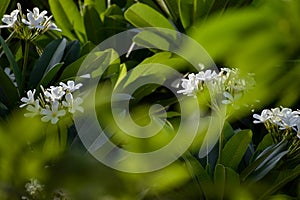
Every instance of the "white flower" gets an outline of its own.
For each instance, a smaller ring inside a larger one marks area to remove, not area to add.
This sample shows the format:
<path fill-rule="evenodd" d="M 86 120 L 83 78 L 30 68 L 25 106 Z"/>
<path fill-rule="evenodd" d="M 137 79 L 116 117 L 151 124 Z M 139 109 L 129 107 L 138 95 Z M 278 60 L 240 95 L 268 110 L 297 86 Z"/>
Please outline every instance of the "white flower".
<path fill-rule="evenodd" d="M 75 113 L 78 109 L 78 111 L 82 112 L 85 110 L 79 105 L 83 102 L 82 98 L 78 97 L 74 100 L 73 95 L 71 93 L 67 93 L 65 96 L 66 101 L 64 101 L 62 102 L 64 106 L 68 108 L 68 111 L 71 113 Z"/>
<path fill-rule="evenodd" d="M 67 84 L 66 84 L 62 82 L 58 83 L 63 87 L 63 89 L 69 92 L 73 92 L 79 89 L 82 85 L 82 83 L 79 83 L 75 85 L 75 82 L 71 80 L 67 81 Z"/>
<path fill-rule="evenodd" d="M 0 28 L 12 28 L 17 20 L 17 17 L 19 13 L 19 10 L 16 10 L 12 11 L 10 15 L 4 15 L 2 19 L 2 22 L 6 24 L 8 25 L 1 25 Z"/>
<path fill-rule="evenodd" d="M 4 71 L 10 79 L 15 86 L 17 86 L 17 83 L 15 81 L 15 75 L 14 74 L 9 67 L 8 67 L 4 69 Z"/>
<path fill-rule="evenodd" d="M 39 13 L 39 8 L 35 7 L 32 13 L 30 10 L 26 10 L 28 11 L 27 16 L 28 22 L 26 19 L 22 19 L 22 22 L 27 25 L 30 29 L 37 28 L 43 29 L 45 27 L 41 24 L 44 22 L 45 18 L 44 18 L 47 13 L 47 11 L 41 11 L 43 12 Z"/>
<path fill-rule="evenodd" d="M 205 81 L 203 82 L 209 81 L 215 78 L 216 78 L 217 74 L 215 71 L 209 70 L 204 71 L 206 72 L 200 71 L 196 76 L 196 78 L 201 81 Z"/>
<path fill-rule="evenodd" d="M 56 24 L 52 22 L 51 21 L 52 16 L 49 17 L 45 16 L 46 29 L 51 30 L 53 30 L 61 32 L 62 30 L 58 28 Z"/>
<path fill-rule="evenodd" d="M 52 101 L 60 100 L 65 94 L 65 90 L 64 92 L 63 87 L 59 86 L 55 87 L 56 86 L 50 86 L 50 88 L 49 88 L 45 91 L 44 92 L 45 97 L 51 100 Z"/>
<path fill-rule="evenodd" d="M 278 124 L 281 120 L 281 118 L 282 114 L 280 108 L 276 107 L 278 108 L 272 108 L 271 111 L 271 117 L 270 119 L 273 124 L 277 124 L 278 126 Z"/>
<path fill-rule="evenodd" d="M 25 104 L 20 105 L 20 109 L 21 108 L 25 106 L 30 104 L 34 104 L 35 100 L 34 101 L 34 96 L 36 91 L 35 88 L 32 92 L 30 89 L 27 93 L 27 97 L 25 97 L 21 98 L 21 101 Z"/>
<path fill-rule="evenodd" d="M 62 30 L 58 28 L 56 24 L 54 22 L 50 22 L 49 26 L 48 24 L 48 29 L 51 30 L 62 32 Z"/>
<path fill-rule="evenodd" d="M 43 190 L 43 185 L 41 185 L 37 179 L 30 179 L 30 182 L 26 183 L 25 186 L 26 191 L 31 195 L 34 195 Z"/>
<path fill-rule="evenodd" d="M 258 120 L 254 120 L 253 123 L 257 124 L 258 123 L 264 123 L 270 119 L 272 115 L 272 112 L 270 110 L 266 109 L 264 109 L 261 113 L 261 115 L 255 114 L 253 114 L 253 118 L 257 119 Z"/>
<path fill-rule="evenodd" d="M 30 113 L 25 113 L 24 116 L 27 117 L 33 117 L 40 114 L 40 109 L 39 100 L 35 100 L 34 104 L 32 105 L 28 105 L 26 108 L 27 111 L 30 111 Z"/>
<path fill-rule="evenodd" d="M 181 93 L 186 95 L 189 96 L 195 96 L 195 92 L 197 92 L 198 88 L 199 81 L 196 77 L 195 74 L 191 73 L 193 74 L 189 74 L 188 78 L 190 79 L 182 79 L 182 83 L 181 86 L 185 89 L 177 91 L 177 93 Z"/>
<path fill-rule="evenodd" d="M 44 122 L 52 121 L 51 122 L 52 124 L 56 124 L 59 120 L 59 117 L 65 116 L 66 112 L 65 110 L 59 110 L 59 103 L 58 101 L 54 101 L 52 104 L 51 109 L 50 108 L 47 104 L 46 107 L 46 109 L 42 109 L 40 113 L 43 115 L 45 115 L 40 119 Z"/>
<path fill-rule="evenodd" d="M 283 130 L 285 129 L 292 128 L 297 125 L 298 118 L 299 116 L 289 108 L 282 108 L 282 109 L 279 116 L 280 116 L 280 121 L 277 122 L 278 126 L 279 124 L 279 129 Z"/>

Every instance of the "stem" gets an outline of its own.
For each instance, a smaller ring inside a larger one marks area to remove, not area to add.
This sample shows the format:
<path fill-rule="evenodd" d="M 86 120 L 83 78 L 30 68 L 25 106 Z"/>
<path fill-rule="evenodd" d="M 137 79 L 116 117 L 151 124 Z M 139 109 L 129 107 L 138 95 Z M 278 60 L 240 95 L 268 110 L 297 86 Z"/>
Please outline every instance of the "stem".
<path fill-rule="evenodd" d="M 26 74 L 27 66 L 29 51 L 29 47 L 30 45 L 28 41 L 25 41 L 24 56 L 23 62 L 22 77 L 21 81 L 21 85 L 24 89 L 24 85 L 26 81 Z"/>
<path fill-rule="evenodd" d="M 15 35 L 15 31 L 13 31 L 5 41 L 5 43 L 8 43 L 13 37 Z M 3 52 L 2 49 L 2 45 L 0 48 L 0 52 L 1 50 L 2 52 L 0 54 L 0 59 L 4 53 L 4 50 Z"/>
<path fill-rule="evenodd" d="M 219 145 L 219 154 L 217 162 L 217 164 L 220 164 L 222 160 L 222 152 L 223 142 L 223 138 L 222 129 L 220 129 Z"/>
<path fill-rule="evenodd" d="M 219 115 L 218 117 L 220 118 L 219 121 L 220 124 L 219 125 L 220 130 L 219 139 L 219 152 L 218 152 L 219 154 L 217 162 L 217 164 L 220 164 L 222 160 L 222 156 L 223 140 L 223 129 L 224 123 L 227 119 L 226 112 L 226 109 L 224 114 L 223 112 L 225 111 L 223 109 L 218 107 L 219 109 L 218 115 Z"/>

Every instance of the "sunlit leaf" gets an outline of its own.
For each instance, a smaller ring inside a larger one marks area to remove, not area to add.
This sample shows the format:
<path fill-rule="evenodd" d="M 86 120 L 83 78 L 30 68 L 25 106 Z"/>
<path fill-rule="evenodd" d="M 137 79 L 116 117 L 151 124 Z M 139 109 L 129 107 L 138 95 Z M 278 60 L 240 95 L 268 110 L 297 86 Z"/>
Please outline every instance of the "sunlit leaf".
<path fill-rule="evenodd" d="M 2 0 L 0 3 L 0 17 L 3 18 L 1 17 L 5 14 L 10 2 L 10 0 Z"/>
<path fill-rule="evenodd" d="M 64 35 L 73 40 L 77 37 L 81 42 L 85 42 L 86 40 L 85 35 L 85 31 L 83 23 L 83 19 L 75 3 L 71 0 L 49 0 L 49 4 L 51 9 L 51 11 L 56 21 L 57 26 L 61 28 Z"/>
<path fill-rule="evenodd" d="M 155 10 L 147 5 L 140 3 L 136 3 L 126 10 L 125 14 L 125 18 L 136 27 L 157 27 L 166 28 L 170 29 L 175 30 L 173 26 L 171 24 L 165 17 Z"/>

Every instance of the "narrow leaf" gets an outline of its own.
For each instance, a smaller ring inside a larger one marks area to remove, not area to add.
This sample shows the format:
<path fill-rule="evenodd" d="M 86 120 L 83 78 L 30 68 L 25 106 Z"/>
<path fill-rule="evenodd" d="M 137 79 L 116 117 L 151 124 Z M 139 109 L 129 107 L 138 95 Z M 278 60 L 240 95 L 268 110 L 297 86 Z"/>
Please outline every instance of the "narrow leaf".
<path fill-rule="evenodd" d="M 175 30 L 171 23 L 161 14 L 152 8 L 145 4 L 139 3 L 137 3 L 128 8 L 124 15 L 125 15 L 126 20 L 127 20 L 132 24 L 137 27 L 157 27 L 166 28 L 170 29 Z"/>
<path fill-rule="evenodd" d="M 38 92 L 41 89 L 38 86 L 43 85 L 44 87 L 48 86 L 48 84 L 52 81 L 54 77 L 56 77 L 58 72 L 63 65 L 63 63 L 58 63 L 52 67 L 49 71 L 47 71 L 43 77 L 38 85 L 36 89 L 37 89 Z"/>
<path fill-rule="evenodd" d="M 278 154 L 271 159 L 268 159 L 268 162 L 264 165 L 260 167 L 260 166 L 256 169 L 254 173 L 249 177 L 251 180 L 255 182 L 261 179 L 269 172 L 275 167 L 282 157 L 286 155 L 288 152 L 288 150 L 287 150 Z"/>
<path fill-rule="evenodd" d="M 86 55 L 81 57 L 71 64 L 67 66 L 66 66 L 61 75 L 59 79 L 60 81 L 70 79 L 68 78 L 72 78 L 76 77 L 76 75 L 78 71 L 81 66 L 81 65 L 86 58 Z M 82 73 L 81 75 L 83 75 Z"/>
<path fill-rule="evenodd" d="M 201 188 L 206 198 L 206 199 L 210 199 L 214 192 L 213 189 L 213 183 L 210 177 L 207 173 L 206 171 L 196 158 L 194 157 L 188 152 L 187 154 L 183 155 L 183 157 L 186 163 L 187 167 L 191 174 L 193 178 L 197 181 Z"/>
<path fill-rule="evenodd" d="M 6 55 L 9 62 L 12 67 L 13 72 L 15 76 L 15 79 L 17 83 L 19 90 L 21 90 L 22 86 L 21 88 L 21 72 L 15 60 L 15 58 L 11 51 L 10 50 L 6 43 L 2 37 L 1 35 L 0 37 L 0 41 L 1 45 L 3 48 L 3 50 L 5 54 Z M 20 92 L 21 94 L 21 91 L 19 91 Z"/>
<path fill-rule="evenodd" d="M 16 87 L 15 87 L 10 79 L 6 74 L 2 68 L 0 68 L 0 78 L 1 82 L 0 87 L 0 99 L 5 105 L 10 107 L 14 105 L 17 101 L 18 99 L 18 95 Z"/>
<path fill-rule="evenodd" d="M 214 181 L 216 192 L 215 190 L 215 195 L 216 195 L 215 199 L 223 199 L 225 191 L 224 192 L 226 181 L 226 176 L 225 167 L 223 165 L 219 164 L 217 164 L 215 168 L 214 177 Z"/>
<path fill-rule="evenodd" d="M 105 37 L 103 29 L 103 24 L 97 11 L 94 7 L 90 6 L 87 6 L 85 9 L 84 18 L 84 22 L 87 38 L 87 39 L 95 44 L 97 44 L 101 42 Z"/>
<path fill-rule="evenodd" d="M 267 191 L 259 198 L 264 199 L 265 199 L 266 196 L 273 194 L 278 190 L 294 179 L 300 176 L 300 165 L 298 165 L 295 169 L 286 171 L 281 171 L 277 179 Z"/>
<path fill-rule="evenodd" d="M 62 39 L 61 43 L 59 44 L 55 50 L 54 54 L 52 55 L 51 60 L 50 60 L 45 73 L 46 73 L 51 70 L 53 66 L 54 66 L 62 60 L 66 46 L 66 39 Z"/>
<path fill-rule="evenodd" d="M 64 65 L 67 66 L 76 61 L 80 56 L 80 44 L 78 40 L 74 40 L 76 41 L 72 41 L 68 43 L 67 44 L 65 50 L 65 52 L 63 58 Z"/>
<path fill-rule="evenodd" d="M 0 17 L 2 18 L 6 11 L 9 5 L 10 1 L 11 0 L 1 0 L 0 3 Z"/>
<path fill-rule="evenodd" d="M 30 76 L 29 83 L 30 88 L 36 88 L 38 83 L 39 83 L 46 72 L 47 70 L 50 71 L 52 66 L 60 62 L 63 55 L 66 42 L 66 40 L 58 39 L 51 42 L 51 43 L 47 45 L 43 53 L 39 59 L 36 62 L 34 66 Z"/>
<path fill-rule="evenodd" d="M 279 154 L 279 153 L 283 151 L 286 145 L 286 142 L 283 141 L 279 143 L 272 145 L 267 148 L 257 156 L 255 160 L 245 169 L 241 172 L 240 176 L 242 181 L 244 181 L 252 174 L 261 166 L 264 166 L 265 164 L 266 163 L 275 156 Z"/>
<path fill-rule="evenodd" d="M 222 151 L 222 164 L 235 170 L 237 169 L 239 164 L 245 153 L 250 143 L 252 138 L 252 134 L 251 130 L 242 130 L 234 135 L 226 144 L 223 150 Z"/>

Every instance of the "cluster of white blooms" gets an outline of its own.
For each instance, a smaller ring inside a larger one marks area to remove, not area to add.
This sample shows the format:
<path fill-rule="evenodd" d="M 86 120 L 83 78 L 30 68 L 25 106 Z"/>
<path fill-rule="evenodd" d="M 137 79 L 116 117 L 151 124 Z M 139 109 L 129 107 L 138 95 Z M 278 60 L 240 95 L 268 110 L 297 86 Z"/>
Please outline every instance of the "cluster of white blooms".
<path fill-rule="evenodd" d="M 46 122 L 51 121 L 52 124 L 56 124 L 59 120 L 59 118 L 65 116 L 68 112 L 73 114 L 77 111 L 83 112 L 85 110 L 80 106 L 84 100 L 80 97 L 74 98 L 73 93 L 81 87 L 83 83 L 74 84 L 76 83 L 70 80 L 66 83 L 60 82 L 59 86 L 50 86 L 50 88 L 45 89 L 42 87 L 43 92 L 41 93 L 35 99 L 35 94 L 36 90 L 34 89 L 33 91 L 29 90 L 26 97 L 21 98 L 22 103 L 24 104 L 20 105 L 21 108 L 26 106 L 26 110 L 30 112 L 25 114 L 26 117 L 32 117 L 40 115 L 42 121 Z"/>
<path fill-rule="evenodd" d="M 262 110 L 261 115 L 253 114 L 254 119 L 253 123 L 257 124 L 259 123 L 263 123 L 268 131 L 271 135 L 274 143 L 280 142 L 284 140 L 287 141 L 288 148 L 289 152 L 288 151 L 287 157 L 291 157 L 293 158 L 300 155 L 300 111 L 298 110 L 294 111 L 289 108 L 279 107 L 271 109 L 266 109 Z"/>
<path fill-rule="evenodd" d="M 40 183 L 37 179 L 33 179 L 33 177 L 30 181 L 25 184 L 25 189 L 28 194 L 27 196 L 21 196 L 21 199 L 24 200 L 43 199 L 45 198 L 43 193 L 42 192 L 47 189 L 44 189 L 45 186 Z M 58 189 L 53 191 L 50 198 L 47 199 L 60 200 L 65 200 L 69 199 L 67 194 L 64 190 L 60 189 Z"/>
<path fill-rule="evenodd" d="M 201 71 L 196 74 L 192 73 L 188 75 L 188 79 L 182 79 L 182 85 L 183 89 L 176 92 L 189 96 L 193 96 L 196 97 L 196 95 L 207 87 L 211 93 L 216 94 L 221 94 L 223 97 L 222 104 L 233 104 L 237 99 L 241 97 L 241 95 L 254 85 L 255 82 L 251 74 L 246 75 L 248 76 L 242 77 L 240 71 L 236 68 L 231 69 L 229 68 L 221 68 L 221 70 L 218 74 L 214 71 L 209 69 L 205 71 Z"/>
<path fill-rule="evenodd" d="M 300 139 L 300 112 L 299 110 L 295 111 L 289 108 L 279 107 L 281 108 L 276 107 L 278 108 L 268 109 L 263 109 L 260 115 L 256 114 L 253 114 L 253 118 L 256 119 L 252 122 L 256 124 L 259 123 L 264 123 L 267 129 L 271 132 L 276 132 L 285 131 L 286 134 L 291 132 L 296 134 L 299 139 Z"/>
<path fill-rule="evenodd" d="M 37 179 L 30 179 L 30 182 L 26 183 L 25 185 L 26 193 L 27 191 L 29 195 L 34 196 L 36 195 L 43 190 L 43 185 L 41 185 Z"/>
<path fill-rule="evenodd" d="M 38 7 L 33 8 L 33 11 L 27 10 L 27 14 L 26 15 L 22 14 L 22 11 L 21 6 L 18 2 L 18 9 L 12 11 L 9 15 L 5 14 L 2 19 L 2 22 L 6 25 L 0 25 L 0 28 L 7 28 L 12 29 L 17 33 L 20 38 L 30 40 L 28 39 L 33 39 L 39 35 L 49 30 L 62 31 L 56 25 L 56 24 L 51 21 L 52 16 L 48 17 L 47 15 L 46 17 L 47 11 L 44 11 L 40 12 Z"/>

